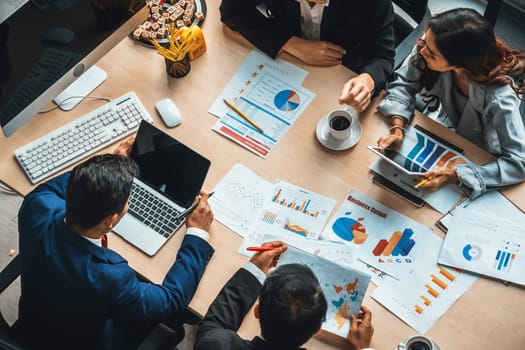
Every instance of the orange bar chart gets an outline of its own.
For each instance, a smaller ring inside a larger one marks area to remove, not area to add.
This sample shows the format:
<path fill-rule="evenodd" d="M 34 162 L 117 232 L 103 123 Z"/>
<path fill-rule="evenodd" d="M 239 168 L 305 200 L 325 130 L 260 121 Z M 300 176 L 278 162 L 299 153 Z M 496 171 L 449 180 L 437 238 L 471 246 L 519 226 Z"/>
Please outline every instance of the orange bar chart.
<path fill-rule="evenodd" d="M 425 288 L 427 288 L 428 293 L 435 298 L 438 298 L 439 297 L 439 293 L 433 288 L 427 284 L 425 284 Z"/>
<path fill-rule="evenodd" d="M 426 306 L 430 306 L 431 305 L 431 301 L 426 297 L 422 295 L 420 296 Z"/>
<path fill-rule="evenodd" d="M 402 237 L 402 235 L 401 231 L 395 231 L 392 235 L 387 245 L 383 251 L 383 255 L 385 256 L 389 256 L 394 248 L 395 248 L 397 244 Z"/>
<path fill-rule="evenodd" d="M 449 286 L 446 283 L 433 274 L 431 274 L 432 281 L 442 289 L 444 290 Z"/>
<path fill-rule="evenodd" d="M 440 274 L 441 274 L 450 281 L 452 282 L 457 278 L 454 275 L 447 270 L 440 266 L 438 266 Z"/>

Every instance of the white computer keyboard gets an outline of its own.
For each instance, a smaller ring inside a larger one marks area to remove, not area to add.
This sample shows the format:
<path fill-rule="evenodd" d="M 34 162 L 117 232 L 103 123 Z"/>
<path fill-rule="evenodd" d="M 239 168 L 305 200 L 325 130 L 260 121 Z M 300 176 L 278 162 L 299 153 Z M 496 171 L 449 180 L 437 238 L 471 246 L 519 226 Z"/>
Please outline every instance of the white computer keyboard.
<path fill-rule="evenodd" d="M 152 123 L 152 119 L 134 92 L 130 92 L 84 115 L 61 127 L 18 149 L 14 153 L 17 160 L 30 180 L 33 184 L 56 173 L 70 165 L 131 134 L 137 130 L 142 119 Z"/>

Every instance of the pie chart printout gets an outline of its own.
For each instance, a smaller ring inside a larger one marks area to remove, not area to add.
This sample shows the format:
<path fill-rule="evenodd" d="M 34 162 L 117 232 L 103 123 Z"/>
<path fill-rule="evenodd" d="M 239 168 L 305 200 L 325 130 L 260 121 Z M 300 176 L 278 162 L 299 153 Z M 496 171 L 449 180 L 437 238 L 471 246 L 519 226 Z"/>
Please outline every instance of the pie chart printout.
<path fill-rule="evenodd" d="M 299 106 L 301 101 L 299 95 L 295 91 L 289 90 L 283 90 L 275 95 L 274 99 L 274 103 L 277 108 L 282 111 L 287 111 L 285 112 L 294 111 Z"/>

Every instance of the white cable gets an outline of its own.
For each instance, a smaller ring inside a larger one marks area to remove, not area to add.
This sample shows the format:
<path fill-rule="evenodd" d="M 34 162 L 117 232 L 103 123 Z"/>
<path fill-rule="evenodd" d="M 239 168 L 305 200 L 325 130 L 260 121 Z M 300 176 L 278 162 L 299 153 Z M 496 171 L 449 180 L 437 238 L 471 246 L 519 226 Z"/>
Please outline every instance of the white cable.
<path fill-rule="evenodd" d="M 60 105 L 61 105 L 68 100 L 74 98 L 79 98 L 83 100 L 86 99 L 97 99 L 104 100 L 108 102 L 111 102 L 111 99 L 106 97 L 96 96 L 71 96 L 65 99 L 55 106 L 49 109 L 40 111 L 39 114 L 42 114 L 50 112 L 60 107 Z"/>

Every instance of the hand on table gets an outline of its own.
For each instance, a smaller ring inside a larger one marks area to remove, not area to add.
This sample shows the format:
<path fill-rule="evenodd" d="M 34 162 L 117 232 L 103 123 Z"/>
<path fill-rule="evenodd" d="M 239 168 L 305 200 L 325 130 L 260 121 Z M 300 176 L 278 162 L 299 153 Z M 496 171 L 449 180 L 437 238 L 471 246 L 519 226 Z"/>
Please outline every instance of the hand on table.
<path fill-rule="evenodd" d="M 338 99 L 340 104 L 346 103 L 347 104 L 354 108 L 359 112 L 361 112 L 367 108 L 371 101 L 371 98 L 375 88 L 375 83 L 371 76 L 367 73 L 363 73 L 351 79 L 344 85 L 342 90 Z"/>
<path fill-rule="evenodd" d="M 128 157 L 131 151 L 133 145 L 135 141 L 136 135 L 132 135 L 120 143 L 114 151 L 113 153 L 119 155 L 126 157 Z"/>
<path fill-rule="evenodd" d="M 272 246 L 276 248 L 269 251 L 263 251 L 255 252 L 253 256 L 251 257 L 250 262 L 257 266 L 261 270 L 267 275 L 270 269 L 276 266 L 278 259 L 281 254 L 287 250 L 288 246 L 284 242 L 280 241 L 272 241 L 261 244 L 264 247 Z"/>
<path fill-rule="evenodd" d="M 370 346 L 371 340 L 374 330 L 372 323 L 372 314 L 370 310 L 364 306 L 362 306 L 357 317 L 354 315 L 350 315 L 350 330 L 347 338 L 349 346 L 347 350 L 359 350 Z"/>
<path fill-rule="evenodd" d="M 209 195 L 205 192 L 201 191 L 199 196 L 196 197 L 194 203 L 199 200 L 199 203 L 192 213 L 187 217 L 186 222 L 186 227 L 194 227 L 199 228 L 207 232 L 209 232 L 210 227 L 213 220 L 213 213 L 211 208 L 208 202 Z"/>
<path fill-rule="evenodd" d="M 334 66 L 340 64 L 342 61 L 342 57 L 346 54 L 346 50 L 341 46 L 325 41 L 318 41 L 303 39 L 293 35 L 282 47 L 280 51 L 285 52 L 307 64 L 318 66 Z"/>

